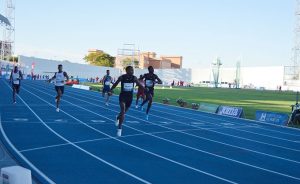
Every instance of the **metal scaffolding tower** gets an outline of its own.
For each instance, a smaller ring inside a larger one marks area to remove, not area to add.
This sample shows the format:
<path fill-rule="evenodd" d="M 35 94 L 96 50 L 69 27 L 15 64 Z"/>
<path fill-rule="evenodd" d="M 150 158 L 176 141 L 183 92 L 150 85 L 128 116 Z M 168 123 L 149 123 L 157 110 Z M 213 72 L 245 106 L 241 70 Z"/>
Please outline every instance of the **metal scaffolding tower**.
<path fill-rule="evenodd" d="M 5 9 L 5 16 L 8 20 L 10 23 L 10 25 L 6 25 L 4 29 L 3 30 L 3 37 L 1 41 L 1 59 L 7 59 L 11 56 L 13 56 L 15 47 L 15 9 L 14 0 L 6 0 L 4 7 Z"/>
<path fill-rule="evenodd" d="M 123 44 L 123 48 L 122 49 L 118 49 L 116 59 L 116 67 L 122 69 L 129 65 L 135 67 L 137 67 L 139 66 L 136 66 L 135 61 L 140 62 L 140 50 L 138 49 L 136 49 L 135 44 L 128 43 L 124 43 L 126 44 Z M 124 59 L 127 59 L 125 58 L 130 58 L 131 61 L 130 64 L 128 63 L 123 63 Z"/>

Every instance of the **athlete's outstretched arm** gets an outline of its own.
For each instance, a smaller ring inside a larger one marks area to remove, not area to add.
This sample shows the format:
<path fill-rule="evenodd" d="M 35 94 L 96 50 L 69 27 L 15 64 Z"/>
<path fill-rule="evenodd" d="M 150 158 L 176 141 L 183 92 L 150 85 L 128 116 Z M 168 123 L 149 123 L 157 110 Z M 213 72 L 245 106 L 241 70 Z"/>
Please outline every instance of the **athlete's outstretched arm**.
<path fill-rule="evenodd" d="M 110 81 L 112 85 L 113 84 L 114 84 L 112 77 Z"/>
<path fill-rule="evenodd" d="M 23 75 L 21 71 L 19 71 L 20 80 L 23 80 Z"/>
<path fill-rule="evenodd" d="M 103 86 L 104 84 L 104 82 L 106 78 L 106 77 L 105 75 L 102 79 L 101 83 L 102 83 Z"/>
<path fill-rule="evenodd" d="M 156 79 L 158 84 L 162 84 L 162 82 L 160 78 L 156 75 L 155 74 L 155 79 Z"/>
<path fill-rule="evenodd" d="M 117 81 L 113 84 L 110 90 L 111 91 L 118 85 L 122 78 L 121 76 L 120 76 Z"/>
<path fill-rule="evenodd" d="M 12 81 L 13 69 L 11 72 L 10 79 L 10 83 Z"/>
<path fill-rule="evenodd" d="M 67 80 L 69 80 L 69 76 L 68 75 L 65 71 L 64 73 L 64 77 L 65 76 Z"/>
<path fill-rule="evenodd" d="M 134 80 L 138 87 L 143 88 L 141 89 L 145 90 L 145 86 L 144 88 L 143 84 L 141 84 L 139 80 L 138 81 L 137 77 L 135 77 Z"/>
<path fill-rule="evenodd" d="M 49 83 L 56 78 L 56 72 L 53 77 L 48 80 Z"/>

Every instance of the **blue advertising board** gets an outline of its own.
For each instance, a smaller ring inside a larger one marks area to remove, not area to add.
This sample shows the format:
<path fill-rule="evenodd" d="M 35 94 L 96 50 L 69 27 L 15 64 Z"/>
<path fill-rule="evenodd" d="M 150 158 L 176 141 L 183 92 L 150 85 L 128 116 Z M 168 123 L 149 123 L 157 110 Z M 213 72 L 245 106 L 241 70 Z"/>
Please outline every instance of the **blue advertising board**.
<path fill-rule="evenodd" d="M 280 125 L 287 125 L 288 119 L 289 121 L 289 116 L 286 114 L 282 113 L 270 112 L 266 111 L 262 111 L 258 110 L 257 112 L 256 110 L 256 120 L 259 121 L 273 124 Z"/>
<path fill-rule="evenodd" d="M 230 116 L 235 117 L 241 118 L 244 117 L 244 113 L 243 108 L 238 107 L 224 106 L 219 106 L 217 113 L 217 114 L 222 115 Z"/>

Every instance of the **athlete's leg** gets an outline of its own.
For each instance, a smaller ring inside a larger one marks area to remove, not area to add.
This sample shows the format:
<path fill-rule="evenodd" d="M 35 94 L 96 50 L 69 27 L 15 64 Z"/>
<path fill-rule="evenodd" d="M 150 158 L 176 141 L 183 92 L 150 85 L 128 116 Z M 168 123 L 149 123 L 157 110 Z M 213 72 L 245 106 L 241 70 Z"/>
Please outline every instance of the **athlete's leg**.
<path fill-rule="evenodd" d="M 142 99 L 141 97 L 142 102 L 146 99 L 146 95 L 144 93 L 141 95 Z"/>
<path fill-rule="evenodd" d="M 109 89 L 107 89 L 106 92 L 107 97 L 106 98 L 106 102 L 105 102 L 107 106 L 110 98 L 109 91 Z"/>
<path fill-rule="evenodd" d="M 120 108 L 121 109 L 119 114 L 117 118 L 119 125 L 118 124 L 117 136 L 121 136 L 122 132 L 122 125 L 124 121 L 125 117 L 125 113 L 127 112 L 131 105 L 132 101 L 132 96 L 119 96 Z"/>
<path fill-rule="evenodd" d="M 148 102 L 151 97 L 150 98 L 150 93 L 148 92 L 146 92 L 146 97 L 143 101 L 141 105 L 142 106 L 146 103 Z"/>
<path fill-rule="evenodd" d="M 141 93 L 137 93 L 136 100 L 136 108 L 138 106 L 138 102 L 141 95 L 139 94 Z"/>
<path fill-rule="evenodd" d="M 17 102 L 16 101 L 16 88 L 14 84 L 12 84 L 13 94 L 13 103 Z"/>
<path fill-rule="evenodd" d="M 124 120 L 125 116 L 126 108 L 125 102 L 124 101 L 120 101 L 119 103 L 120 107 L 120 112 L 117 117 L 118 123 L 119 121 L 118 128 L 118 129 L 122 129 L 122 124 Z"/>
<path fill-rule="evenodd" d="M 59 108 L 60 101 L 62 93 L 61 89 L 59 87 L 57 90 L 56 103 L 56 107 Z"/>
<path fill-rule="evenodd" d="M 153 97 L 152 95 L 154 95 L 150 93 L 149 95 L 148 104 L 146 112 L 147 116 L 149 112 L 152 105 Z"/>
<path fill-rule="evenodd" d="M 19 94 L 20 88 L 20 84 L 18 85 L 16 85 L 15 89 L 16 87 L 16 93 Z"/>
<path fill-rule="evenodd" d="M 104 86 L 102 92 L 102 96 L 104 99 L 105 105 L 108 106 L 109 99 L 110 97 L 108 93 L 109 93 L 110 88 L 106 86 Z M 106 93 L 106 97 L 105 99 L 105 95 Z"/>
<path fill-rule="evenodd" d="M 105 95 L 105 87 L 103 85 L 102 93 L 102 97 L 106 96 Z"/>

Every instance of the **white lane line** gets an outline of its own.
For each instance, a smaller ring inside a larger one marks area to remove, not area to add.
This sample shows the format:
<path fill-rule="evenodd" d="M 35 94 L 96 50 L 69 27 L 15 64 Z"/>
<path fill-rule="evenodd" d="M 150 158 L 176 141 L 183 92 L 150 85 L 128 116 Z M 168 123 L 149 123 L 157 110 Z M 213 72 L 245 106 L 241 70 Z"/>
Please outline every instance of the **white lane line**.
<path fill-rule="evenodd" d="M 300 150 L 287 147 L 283 146 L 281 146 L 274 144 L 268 143 L 261 141 L 251 139 L 242 137 L 235 135 L 230 134 L 217 131 L 211 130 L 206 130 L 209 131 L 219 134 L 232 137 L 239 139 L 246 140 L 252 142 L 258 143 L 270 146 L 277 147 L 283 149 L 289 150 L 297 152 L 300 152 Z M 159 116 L 153 115 L 152 116 L 164 119 L 175 122 L 182 124 L 188 125 L 192 127 L 196 127 L 194 125 L 190 125 L 185 123 L 179 122 L 181 121 L 174 120 L 167 118 Z M 240 129 L 235 129 L 238 130 Z"/>
<path fill-rule="evenodd" d="M 127 123 L 136 124 L 140 124 L 140 122 L 138 121 L 126 121 Z"/>
<path fill-rule="evenodd" d="M 213 155 L 217 157 L 218 157 L 229 160 L 235 162 L 252 167 L 258 169 L 262 170 L 275 174 L 283 176 L 297 180 L 300 180 L 300 178 L 299 178 L 285 174 L 275 171 L 263 168 L 257 166 L 242 162 L 232 159 L 218 155 L 195 148 L 182 144 L 166 139 L 162 138 L 158 136 L 150 135 L 156 137 L 163 140 L 174 143 L 194 150 L 198 150 L 198 151 Z M 72 103 L 68 101 L 66 101 L 66 102 L 75 106 L 79 108 L 84 109 L 87 111 L 104 118 L 109 119 L 112 121 L 115 121 L 113 120 L 105 117 L 99 114 L 84 108 Z M 137 131 L 144 132 L 126 125 L 123 126 L 129 127 L 136 130 Z M 94 104 L 94 105 L 102 108 L 104 107 Z M 92 103 L 85 101 L 87 103 L 92 104 L 94 103 Z M 49 94 L 43 92 L 44 94 L 49 95 Z M 111 111 L 116 112 L 116 111 L 108 109 Z M 85 100 L 81 100 L 79 101 L 83 101 Z M 108 108 L 103 108 L 106 109 Z M 140 118 L 135 118 L 138 119 Z M 146 120 L 141 120 L 144 121 Z"/>
<path fill-rule="evenodd" d="M 57 119 L 53 121 L 58 122 L 64 122 L 65 123 L 69 121 L 62 119 Z"/>
<path fill-rule="evenodd" d="M 2 121 L 3 124 L 27 124 L 25 125 L 30 124 L 42 124 L 41 122 L 31 121 L 26 122 L 26 123 L 18 121 L 17 122 L 15 121 Z M 67 120 L 65 121 L 45 121 L 46 124 L 58 124 L 56 125 L 62 124 L 66 124 L 75 125 L 80 123 L 74 122 L 68 122 Z M 93 124 L 98 124 L 96 123 L 90 123 Z"/>
<path fill-rule="evenodd" d="M 90 120 L 94 123 L 105 123 L 107 121 L 101 120 Z"/>
<path fill-rule="evenodd" d="M 71 145 L 69 143 L 65 143 L 63 144 L 56 144 L 45 146 L 38 147 L 25 149 L 19 151 L 22 153 L 23 152 L 29 152 L 39 150 L 45 149 L 58 147 L 62 147 L 67 145 Z M 148 134 L 143 133 L 139 133 L 127 135 L 122 136 L 122 138 L 132 137 L 145 136 L 143 135 L 154 134 L 158 134 L 173 133 L 178 131 L 155 131 L 157 132 L 146 133 Z M 109 137 L 104 137 L 106 138 L 91 139 L 79 141 L 72 142 L 75 144 L 87 143 L 92 142 L 101 142 L 103 140 L 113 140 L 113 139 Z M 199 129 L 186 129 L 182 130 L 178 130 L 181 131 L 186 131 L 201 130 Z"/>
<path fill-rule="evenodd" d="M 14 121 L 24 122 L 29 120 L 26 118 L 13 118 Z"/>
<path fill-rule="evenodd" d="M 165 125 L 172 124 L 174 122 L 164 121 L 160 121 L 156 123 L 160 124 L 164 124 Z"/>
<path fill-rule="evenodd" d="M 300 150 L 278 145 L 264 142 L 263 141 L 259 141 L 246 138 L 221 132 L 212 130 L 210 129 L 203 129 L 205 130 L 219 134 L 232 137 L 239 139 L 246 140 L 252 142 L 253 142 L 270 146 L 279 148 L 293 151 L 298 152 L 300 152 Z M 174 120 L 160 116 L 159 116 L 152 114 L 150 115 L 159 118 L 161 118 L 166 120 L 176 122 L 180 124 L 192 126 L 190 127 L 198 127 L 200 126 L 195 126 L 185 123 L 175 120 Z M 209 124 L 222 127 L 221 125 L 216 124 L 209 122 L 208 122 Z M 95 100 L 88 97 L 76 94 L 74 95 L 76 95 L 84 97 L 88 99 Z M 156 112 L 166 113 L 158 110 L 153 110 L 152 108 L 152 111 L 158 111 Z M 138 110 L 132 109 L 132 111 L 139 112 Z M 73 97 L 70 97 L 79 100 L 81 100 Z M 207 123 L 206 121 L 202 121 L 202 122 Z M 119 105 L 116 105 L 112 104 L 112 105 L 117 106 Z M 190 119 L 192 118 L 187 118 Z M 194 120 L 196 119 L 191 119 Z M 202 120 L 197 120 L 200 121 Z"/>
<path fill-rule="evenodd" d="M 95 155 L 78 146 L 70 141 L 64 137 L 62 136 L 51 128 L 35 113 L 23 99 L 19 96 L 18 96 L 20 99 L 31 112 L 38 118 L 41 123 L 53 133 L 58 137 L 60 138 L 74 147 L 96 159 L 123 173 L 134 178 L 139 181 L 143 183 L 151 184 L 150 183 L 150 182 L 143 179 L 125 170 L 124 170 L 117 166 Z M 27 90 L 23 88 L 23 89 L 27 91 Z"/>
<path fill-rule="evenodd" d="M 163 138 L 158 136 L 152 135 L 148 133 L 137 129 L 129 126 L 127 125 L 123 125 L 125 126 L 140 132 L 142 132 L 149 135 L 165 141 L 175 144 L 197 151 L 211 155 L 217 157 L 221 158 L 234 162 L 244 165 L 261 170 L 265 171 L 282 176 L 294 179 L 300 181 L 300 178 L 299 178 L 286 174 L 271 170 L 267 169 L 257 166 L 243 162 L 239 161 L 226 157 L 215 154 L 202 150 L 192 147 L 179 143 L 172 141 L 168 139 Z M 86 110 L 86 111 L 104 118 L 107 118 L 83 107 L 81 107 L 68 101 L 66 101 L 66 102 L 75 106 L 82 109 Z M 94 105 L 102 108 L 103 107 L 95 104 Z M 114 122 L 114 120 L 109 118 L 106 119 L 109 119 Z M 92 104 L 94 103 L 92 103 L 85 101 L 87 103 Z M 111 110 L 109 109 L 111 111 L 116 112 L 118 111 Z M 81 100 L 79 101 L 83 101 L 85 100 Z M 138 119 L 140 118 L 135 118 Z"/>
<path fill-rule="evenodd" d="M 157 107 L 161 109 L 167 109 L 174 112 L 179 112 L 183 114 L 195 115 L 197 116 L 215 120 L 223 122 L 227 122 L 232 123 L 232 121 L 228 121 L 218 117 L 212 117 L 208 115 L 215 115 L 217 114 L 208 113 L 200 111 L 201 114 L 199 114 L 199 111 L 191 109 L 188 109 L 176 106 L 172 106 L 169 108 L 170 106 L 166 107 L 162 104 L 157 102 L 152 103 L 154 104 L 158 104 L 154 106 Z M 248 119 L 246 120 L 249 121 L 256 123 L 258 129 L 261 129 L 265 131 L 274 132 L 281 134 L 289 135 L 297 137 L 300 137 L 300 135 L 298 134 L 289 133 L 285 132 L 268 129 L 263 126 L 259 125 L 260 124 L 266 125 L 270 125 L 274 127 L 282 129 L 288 129 L 298 131 L 300 131 L 299 129 L 291 127 L 283 127 L 279 125 L 277 125 L 261 122 L 256 121 Z M 99 93 L 97 93 L 94 91 L 88 91 L 91 93 L 84 93 L 87 91 L 80 91 L 79 93 L 82 94 L 92 97 L 94 97 Z M 233 120 L 238 120 L 233 123 L 236 123 L 240 125 L 245 125 L 245 123 L 238 122 L 239 119 L 237 118 L 233 118 Z M 176 110 L 175 108 L 179 109 L 181 110 Z M 189 112 L 184 112 L 186 111 L 191 111 Z M 83 96 L 87 98 L 89 97 Z M 78 92 L 77 94 L 75 95 L 78 95 Z M 175 109 L 170 109 L 173 108 Z M 211 123 L 213 122 L 208 122 Z"/>
<path fill-rule="evenodd" d="M 199 116 L 197 117 L 202 117 L 206 118 L 223 122 L 227 122 L 232 123 L 232 121 L 225 120 L 222 118 L 216 117 L 212 117 L 207 115 L 199 114 L 198 110 L 194 112 L 192 109 L 188 109 L 175 106 L 172 106 L 172 108 L 178 108 L 183 110 L 177 110 L 169 108 L 164 107 L 162 104 L 155 102 L 154 103 L 154 104 L 158 104 L 154 106 L 161 109 L 167 109 L 170 111 L 175 112 L 179 112 L 183 114 L 190 115 Z M 258 124 L 269 125 L 279 129 L 288 129 L 298 131 L 300 131 L 299 129 L 290 127 L 284 127 L 280 125 L 271 124 L 269 123 L 260 122 L 253 120 L 247 119 L 244 121 L 249 121 L 256 125 L 258 129 L 262 129 L 266 131 L 275 132 L 280 133 L 278 134 L 292 135 L 290 136 L 300 137 L 300 135 L 298 134 L 289 133 L 280 131 L 272 130 L 265 128 L 263 127 L 266 127 Z M 233 120 L 238 120 L 233 123 L 243 125 L 247 124 L 245 123 L 238 122 L 239 119 L 237 118 L 233 118 Z M 208 113 L 200 111 L 200 113 L 205 113 L 211 115 L 215 115 L 217 114 Z M 190 112 L 184 112 L 186 111 L 192 111 Z"/>
<path fill-rule="evenodd" d="M 297 141 L 293 140 L 291 140 L 283 138 L 276 137 L 262 134 L 253 132 L 252 131 L 242 130 L 237 130 L 239 131 L 246 132 L 252 134 L 261 136 L 270 138 L 275 139 L 281 140 L 284 141 L 295 143 L 297 143 Z M 230 129 L 234 129 L 236 128 L 232 128 Z"/>
<path fill-rule="evenodd" d="M 234 126 L 236 124 L 230 123 L 221 123 L 222 125 L 229 126 Z"/>
<path fill-rule="evenodd" d="M 100 133 L 117 141 L 139 150 L 145 152 L 162 159 L 173 163 L 192 170 L 206 175 L 223 181 L 234 184 L 238 184 L 237 183 L 232 181 L 215 175 L 201 170 L 187 165 L 176 161 L 160 155 L 144 149 L 134 145 L 121 140 L 111 136 L 103 132 L 96 129 L 85 123 L 73 116 L 62 110 L 60 111 L 64 113 L 66 113 L 65 114 L 79 122 L 80 122 L 90 128 Z M 27 90 L 23 88 L 24 90 L 40 99 L 41 100 L 47 103 L 51 106 L 55 108 L 56 107 L 43 99 Z M 72 102 L 68 102 L 69 103 L 75 106 L 77 105 L 70 103 Z M 46 94 L 48 95 L 50 95 L 46 93 L 41 91 L 41 92 Z M 80 108 L 84 108 L 82 107 L 78 106 Z M 110 119 L 108 118 L 104 117 L 106 119 Z M 113 122 L 115 121 L 113 120 L 112 120 Z M 64 101 L 67 102 L 66 100 Z"/>
<path fill-rule="evenodd" d="M 154 102 L 159 105 L 155 106 L 161 109 L 167 109 L 171 111 L 179 112 L 183 114 L 187 114 L 194 115 L 211 119 L 223 122 L 233 123 L 232 121 L 228 121 L 221 118 L 210 117 L 210 116 L 199 114 L 199 113 L 197 110 L 198 113 L 191 113 L 185 112 L 181 110 L 181 111 L 164 107 L 159 103 Z M 266 131 L 270 131 L 277 132 L 282 134 L 291 135 L 297 137 L 299 137 L 300 135 L 298 134 L 294 134 L 283 132 L 276 131 L 267 129 L 268 128 L 259 128 L 263 126 L 257 124 L 253 124 L 259 126 L 256 128 L 261 129 L 262 129 Z M 94 95 L 90 95 L 89 93 L 83 93 L 81 92 L 79 93 L 87 95 L 82 97 L 88 98 L 90 98 L 85 96 L 89 96 L 94 97 Z M 234 122 L 236 126 L 237 125 L 246 125 L 246 123 L 236 122 Z M 191 110 L 193 109 L 187 109 L 179 107 L 173 106 L 175 108 L 179 108 L 185 110 Z M 291 127 L 285 127 L 274 125 L 274 127 L 287 128 L 291 129 L 289 128 Z M 207 121 L 207 123 L 216 125 L 219 125 L 212 122 Z M 167 114 L 178 116 L 176 113 L 169 113 Z M 298 129 L 294 129 L 293 127 L 293 131 L 294 130 L 300 131 Z M 260 123 L 261 122 L 253 121 L 256 123 Z M 272 125 L 274 124 L 270 124 L 266 123 L 268 125 Z M 77 93 L 76 95 L 82 96 Z M 160 112 L 162 112 L 163 111 L 158 111 Z M 155 110 L 157 111 L 159 110 Z M 191 111 L 193 112 L 195 111 Z M 186 117 L 188 117 L 187 115 Z M 236 120 L 235 118 L 234 120 Z M 250 119 L 249 121 L 251 121 Z"/>
<path fill-rule="evenodd" d="M 196 125 L 207 125 L 205 123 L 201 122 L 192 122 L 189 124 Z"/>
<path fill-rule="evenodd" d="M 282 138 L 266 135 L 258 133 L 257 133 L 250 131 L 236 129 L 234 126 L 238 126 L 239 124 L 228 123 L 220 123 L 220 125 L 231 126 L 233 126 L 229 128 L 232 129 L 242 132 L 245 132 L 253 134 L 262 136 L 267 137 L 274 139 L 285 141 L 291 142 L 294 143 L 297 141 L 293 140 Z M 182 119 L 182 116 L 176 114 L 165 112 L 167 111 L 162 111 L 155 109 L 151 110 L 153 111 L 160 112 L 166 114 L 177 116 L 181 117 Z M 192 120 L 196 120 L 198 119 L 187 117 L 189 116 L 185 116 L 184 118 Z M 213 125 L 217 125 L 218 126 L 217 124 L 210 122 L 206 122 Z M 198 121 L 205 122 L 207 121 L 198 120 Z M 241 125 L 247 125 L 245 124 L 240 124 Z M 189 125 L 188 123 L 187 125 Z"/>
<path fill-rule="evenodd" d="M 166 109 L 177 112 L 180 112 L 184 114 L 196 115 L 198 116 L 225 122 L 232 122 L 230 121 L 224 120 L 223 118 L 219 118 L 220 115 L 216 115 L 215 113 L 210 113 L 202 111 L 186 108 L 178 106 L 168 105 L 163 104 L 158 102 L 153 102 L 153 105 L 155 105 L 155 107 Z M 296 131 L 300 131 L 300 129 L 299 128 L 289 127 L 284 127 L 280 125 L 278 125 L 267 123 L 257 121 L 249 119 L 246 119 L 246 121 L 249 121 L 258 124 L 268 125 L 272 126 L 276 128 L 293 130 Z M 75 93 L 75 89 L 72 89 L 74 92 L 72 93 L 77 95 L 78 93 L 86 95 L 83 97 L 89 98 L 87 96 L 94 97 L 100 97 L 98 92 L 92 90 L 88 91 L 77 90 Z M 285 132 L 281 132 L 277 131 L 279 133 L 290 135 L 298 137 L 300 136 L 298 133 L 296 134 L 289 133 Z M 241 119 L 232 117 L 233 120 L 235 120 L 239 121 Z M 265 131 L 269 131 L 269 129 L 265 128 L 261 128 L 259 129 L 264 129 Z M 216 116 L 217 117 L 212 117 L 209 115 L 213 115 Z M 46 88 L 48 87 L 44 86 L 42 87 Z M 168 108 L 170 107 L 174 109 L 172 109 Z M 175 109 L 179 109 L 180 110 L 175 110 Z M 185 111 L 189 111 L 190 112 L 185 112 Z M 115 98 L 111 98 L 112 100 Z M 237 122 L 235 123 L 239 123 L 241 122 Z"/>
<path fill-rule="evenodd" d="M 27 163 L 30 167 L 31 168 L 36 172 L 46 181 L 50 184 L 55 184 L 55 182 L 53 181 L 48 177 L 41 171 L 32 164 L 21 152 L 17 150 L 17 149 L 11 142 L 8 138 L 2 126 L 1 119 L 1 113 L 0 116 L 0 129 L 1 133 L 6 141 L 9 145 L 14 151 L 17 155 L 18 154 L 21 159 Z"/>
<path fill-rule="evenodd" d="M 263 144 L 271 146 L 278 147 L 284 149 L 290 150 L 298 152 L 300 152 L 300 150 L 286 147 L 264 142 L 250 139 L 234 135 L 233 135 L 226 133 L 215 131 L 211 130 L 212 132 L 220 134 L 237 138 L 249 141 Z M 164 119 L 170 121 L 176 122 L 182 124 L 183 124 L 194 127 L 193 125 L 186 123 L 184 123 L 180 121 L 174 120 L 160 116 L 159 116 L 152 114 L 150 115 L 152 116 Z M 166 114 L 170 114 L 171 115 L 170 113 L 166 113 L 165 111 L 161 111 L 153 109 L 151 110 Z M 186 119 L 195 120 L 197 120 L 198 119 L 194 119 L 192 118 L 186 117 Z M 245 131 L 243 130 L 236 129 L 234 128 L 230 128 L 239 131 Z M 294 140 L 289 140 L 289 141 L 294 143 Z M 218 125 L 211 123 L 210 124 L 218 126 Z M 198 121 L 202 121 L 201 120 L 198 120 Z M 205 124 L 206 122 L 203 121 Z M 226 127 L 229 128 L 231 127 Z M 280 139 L 279 137 L 278 139 Z"/>
<path fill-rule="evenodd" d="M 299 162 L 291 159 L 285 158 L 279 156 L 273 155 L 266 153 L 250 149 L 222 142 L 211 139 L 184 132 L 180 132 L 180 133 L 194 137 L 200 139 L 225 145 L 227 146 L 236 148 L 259 154 L 283 160 L 296 163 L 300 163 Z M 266 145 L 283 149 L 299 152 L 299 150 L 297 150 L 290 148 L 285 147 L 267 143 L 259 141 L 256 141 L 249 139 L 237 136 L 235 136 L 208 129 L 202 128 L 202 130 L 205 130 L 219 134 L 236 138 L 249 141 Z M 152 116 L 169 120 L 171 119 L 164 118 L 160 116 L 152 115 Z M 185 125 L 187 124 L 174 120 L 170 120 L 172 121 L 180 123 L 179 124 Z M 87 98 L 92 100 L 96 100 L 85 96 L 79 95 L 79 96 Z M 50 95 L 42 91 L 35 88 L 32 88 L 39 91 L 45 94 Z M 155 124 L 155 125 L 160 126 L 165 128 L 170 129 L 170 128 L 163 126 Z M 196 128 L 201 128 L 198 126 L 190 126 Z M 140 119 L 133 116 L 130 116 L 136 119 Z M 105 107 L 102 107 L 102 108 L 111 110 Z M 133 109 L 133 111 L 139 112 L 141 111 L 138 111 Z M 112 105 L 117 106 L 119 105 L 112 104 Z M 70 98 L 74 98 L 75 99 L 74 97 L 70 97 Z M 126 115 L 129 116 L 131 115 Z M 146 120 L 141 120 L 144 121 Z"/>
<path fill-rule="evenodd" d="M 6 141 L 16 154 L 18 154 L 21 159 L 25 162 L 40 176 L 46 181 L 50 183 L 51 184 L 55 184 L 55 182 L 53 181 L 48 177 L 41 171 L 36 167 L 21 153 L 20 152 L 11 142 L 7 136 L 2 126 L 2 121 L 1 123 L 2 117 L 0 113 L 0 127 L 1 133 Z M 12 89 L 8 86 L 9 85 L 5 83 L 9 88 L 12 92 Z"/>

